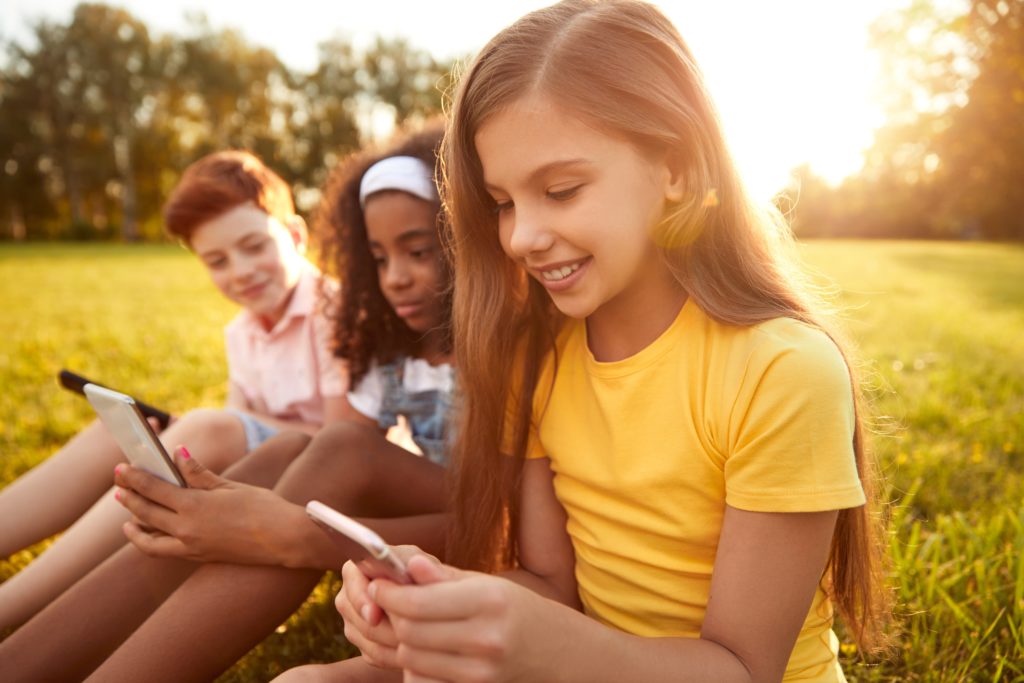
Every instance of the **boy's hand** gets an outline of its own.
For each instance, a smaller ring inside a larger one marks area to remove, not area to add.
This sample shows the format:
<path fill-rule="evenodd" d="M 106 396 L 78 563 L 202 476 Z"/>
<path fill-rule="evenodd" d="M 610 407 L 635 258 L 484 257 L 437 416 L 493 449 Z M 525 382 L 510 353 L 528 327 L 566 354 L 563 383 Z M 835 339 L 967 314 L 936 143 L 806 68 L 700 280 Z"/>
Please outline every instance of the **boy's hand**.
<path fill-rule="evenodd" d="M 204 562 L 227 562 L 247 564 L 287 564 L 287 545 L 294 532 L 296 522 L 305 524 L 305 513 L 301 508 L 286 501 L 269 490 L 223 479 L 207 469 L 180 447 L 174 451 L 176 462 L 190 488 L 182 488 L 164 481 L 142 470 L 123 464 L 115 468 L 116 499 L 134 515 L 134 519 L 124 525 L 124 533 L 133 544 L 149 556 L 174 557 Z"/>

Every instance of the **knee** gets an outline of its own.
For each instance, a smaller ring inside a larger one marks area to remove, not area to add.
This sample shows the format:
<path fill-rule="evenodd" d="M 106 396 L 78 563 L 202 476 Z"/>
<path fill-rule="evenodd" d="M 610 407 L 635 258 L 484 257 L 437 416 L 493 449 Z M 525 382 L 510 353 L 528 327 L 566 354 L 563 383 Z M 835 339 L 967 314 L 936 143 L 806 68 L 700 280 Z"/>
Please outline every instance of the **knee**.
<path fill-rule="evenodd" d="M 340 421 L 324 427 L 313 437 L 297 459 L 289 468 L 276 490 L 279 494 L 295 503 L 304 504 L 308 495 L 310 482 L 330 482 L 340 497 L 355 498 L 368 488 L 373 479 L 373 442 L 382 438 L 374 428 L 347 421 Z"/>
<path fill-rule="evenodd" d="M 244 429 L 238 417 L 232 413 L 219 409 L 196 409 L 184 414 L 166 433 L 167 439 L 186 444 L 191 452 L 207 467 L 216 472 L 220 472 L 240 459 L 246 453 L 246 441 Z M 169 446 L 174 447 L 178 443 L 173 443 Z"/>
<path fill-rule="evenodd" d="M 292 463 L 299 457 L 309 444 L 312 437 L 304 433 L 295 431 L 281 432 L 270 438 L 250 453 L 224 471 L 224 476 L 233 480 L 268 487 L 273 486 Z"/>

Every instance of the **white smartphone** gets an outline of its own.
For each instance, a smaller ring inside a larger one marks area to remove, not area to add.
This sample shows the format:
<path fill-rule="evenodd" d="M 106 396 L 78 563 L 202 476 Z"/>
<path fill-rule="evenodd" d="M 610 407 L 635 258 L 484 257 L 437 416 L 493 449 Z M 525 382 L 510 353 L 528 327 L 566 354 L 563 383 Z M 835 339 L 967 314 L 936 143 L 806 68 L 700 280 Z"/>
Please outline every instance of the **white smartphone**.
<path fill-rule="evenodd" d="M 125 394 L 89 383 L 82 387 L 85 395 L 132 465 L 148 472 L 170 483 L 187 488 L 184 478 L 142 414 L 133 398 Z"/>
<path fill-rule="evenodd" d="M 349 553 L 352 549 L 350 540 L 363 550 L 364 555 L 351 557 L 369 578 L 388 578 L 398 583 L 407 584 L 412 583 L 404 563 L 393 550 L 377 533 L 349 517 L 318 501 L 310 501 L 306 506 L 306 511 L 312 520 L 324 528 L 333 539 L 338 542 L 338 534 L 348 540 L 341 546 Z"/>

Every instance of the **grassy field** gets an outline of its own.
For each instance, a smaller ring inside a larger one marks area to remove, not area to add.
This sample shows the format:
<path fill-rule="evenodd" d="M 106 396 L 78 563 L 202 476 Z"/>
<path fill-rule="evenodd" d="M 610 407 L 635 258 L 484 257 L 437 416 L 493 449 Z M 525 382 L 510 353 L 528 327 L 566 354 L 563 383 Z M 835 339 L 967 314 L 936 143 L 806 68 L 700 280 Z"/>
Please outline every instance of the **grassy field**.
<path fill-rule="evenodd" d="M 851 644 L 843 644 L 843 661 L 850 681 L 1024 681 L 1024 405 L 1024 247 L 1007 245 L 852 241 L 810 243 L 801 248 L 807 263 L 834 284 L 847 329 L 858 345 L 872 405 L 874 440 L 891 506 L 893 573 L 903 631 L 896 656 L 888 662 L 866 662 Z M 66 366 L 136 392 L 144 399 L 178 411 L 197 405 L 214 405 L 223 399 L 225 370 L 220 331 L 234 310 L 213 291 L 195 260 L 174 246 L 0 246 L 0 484 L 13 479 L 61 444 L 91 417 L 85 402 L 59 389 L 52 377 Z M 329 599 L 338 586 L 335 577 L 326 579 L 306 607 L 220 680 L 264 681 L 291 664 L 339 657 L 348 650 Z M 30 560 L 42 545 L 0 562 L 0 581 Z"/>

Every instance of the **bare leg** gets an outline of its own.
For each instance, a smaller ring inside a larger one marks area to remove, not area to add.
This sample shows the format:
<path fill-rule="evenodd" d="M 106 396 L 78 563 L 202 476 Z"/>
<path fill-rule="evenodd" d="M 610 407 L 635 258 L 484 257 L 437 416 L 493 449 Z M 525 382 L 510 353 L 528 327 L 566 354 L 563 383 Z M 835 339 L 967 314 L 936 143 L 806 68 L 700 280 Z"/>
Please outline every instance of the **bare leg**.
<path fill-rule="evenodd" d="M 323 572 L 269 567 L 210 564 L 199 568 L 93 675 L 93 680 L 204 681 L 213 679 L 283 622 L 305 600 Z M 300 458 L 288 468 L 275 490 L 288 500 L 303 505 L 314 497 L 351 514 L 423 515 L 414 518 L 379 520 L 387 527 L 386 536 L 395 543 L 418 543 L 438 550 L 445 526 L 443 468 L 387 442 L 372 429 L 345 422 L 323 428 Z"/>
<path fill-rule="evenodd" d="M 123 460 L 123 455 L 111 436 L 99 421 L 94 421 L 69 441 L 63 448 L 4 488 L 0 493 L 0 519 L 4 520 L 4 529 L 0 537 L 0 557 L 6 557 L 67 528 L 94 503 L 111 485 L 113 467 Z"/>
<path fill-rule="evenodd" d="M 196 569 L 197 565 L 186 561 L 149 558 L 131 545 L 127 545 L 76 584 L 0 645 L 0 670 L 5 671 L 5 680 L 80 680 L 96 667 L 134 630 Z M 286 432 L 271 439 L 230 470 L 234 479 L 268 488 L 310 441 L 308 435 Z"/>
<path fill-rule="evenodd" d="M 400 683 L 402 679 L 402 672 L 398 670 L 388 670 L 375 667 L 369 664 L 360 656 L 329 664 L 303 666 L 290 669 L 274 679 L 271 683 Z"/>
<path fill-rule="evenodd" d="M 104 453 L 99 464 L 92 463 L 86 468 L 75 466 L 74 471 L 83 470 L 84 476 L 93 477 L 92 469 L 103 469 L 107 495 L 103 495 L 58 541 L 23 570 L 0 585 L 0 631 L 22 624 L 126 543 L 120 526 L 131 517 L 114 499 L 111 487 L 114 464 L 124 459 L 117 449 L 118 458 L 106 463 Z M 188 445 L 195 456 L 212 470 L 220 471 L 243 456 L 246 449 L 244 430 L 236 416 L 221 410 L 197 410 L 185 415 L 162 434 L 161 439 L 169 449 L 183 443 Z M 59 488 L 40 495 L 27 510 L 65 507 L 59 500 L 65 491 Z M 52 469 L 37 479 L 23 490 L 31 492 L 49 478 L 57 477 Z M 91 433 L 86 442 L 93 443 L 109 437 L 100 425 L 103 434 L 99 436 Z M 74 489 L 74 482 L 59 478 L 54 485 Z M 90 461 L 94 453 L 73 451 L 84 461 Z M 22 510 L 16 518 L 29 516 Z M 66 449 L 60 453 L 63 462 L 67 453 Z"/>

